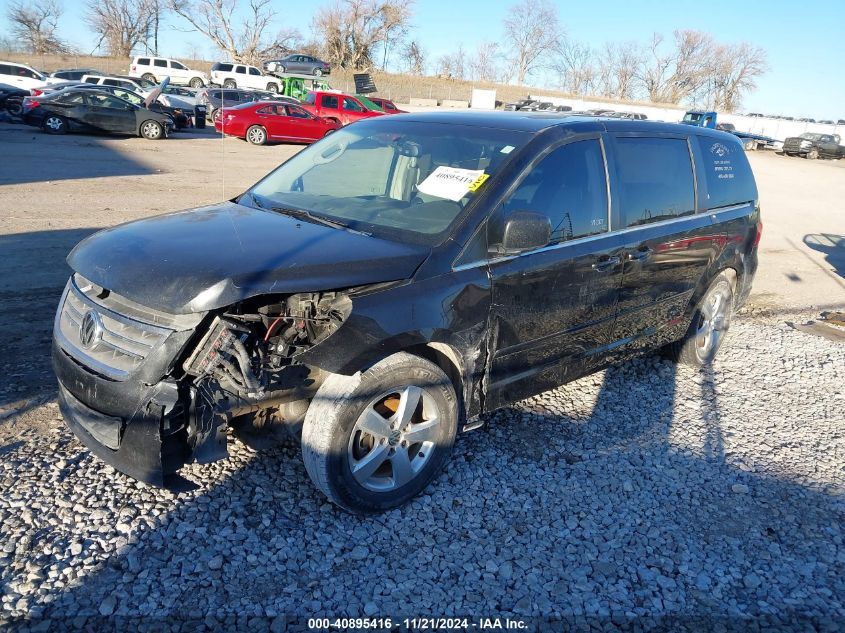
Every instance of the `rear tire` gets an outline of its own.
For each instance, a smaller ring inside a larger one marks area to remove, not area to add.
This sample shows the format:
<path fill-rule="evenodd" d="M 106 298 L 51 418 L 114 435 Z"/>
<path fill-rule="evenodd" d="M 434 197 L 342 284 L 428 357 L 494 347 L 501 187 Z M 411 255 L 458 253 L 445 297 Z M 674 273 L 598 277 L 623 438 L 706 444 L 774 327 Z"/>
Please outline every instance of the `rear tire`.
<path fill-rule="evenodd" d="M 46 116 L 43 122 L 42 127 L 45 132 L 49 134 L 55 134 L 57 135 L 66 134 L 68 130 L 68 123 L 66 119 L 58 115 L 51 114 Z"/>
<path fill-rule="evenodd" d="M 267 132 L 261 125 L 254 125 L 246 130 L 245 138 L 250 144 L 257 145 L 265 145 L 267 141 Z"/>
<path fill-rule="evenodd" d="M 302 431 L 302 452 L 306 469 L 313 482 L 332 502 L 349 511 L 357 513 L 376 513 L 400 506 L 421 492 L 435 478 L 450 455 L 456 435 L 459 411 L 458 401 L 450 379 L 436 364 L 405 352 L 394 354 L 355 376 L 331 375 L 321 386 L 308 409 Z"/>
<path fill-rule="evenodd" d="M 734 301 L 734 288 L 728 276 L 723 272 L 712 281 L 707 291 L 694 311 L 692 322 L 684 338 L 670 346 L 669 350 L 672 357 L 679 362 L 694 367 L 708 366 L 714 359 L 723 342 L 729 328 L 733 313 Z"/>
<path fill-rule="evenodd" d="M 237 87 L 235 80 L 231 79 L 226 79 L 223 83 L 223 87 L 226 88 L 233 89 Z"/>
<path fill-rule="evenodd" d="M 141 78 L 148 81 L 155 83 L 158 83 L 155 77 L 152 73 L 144 73 Z"/>
<path fill-rule="evenodd" d="M 277 94 L 281 91 L 277 83 L 273 82 L 271 82 L 267 84 L 266 89 L 267 91 L 272 93 Z"/>
<path fill-rule="evenodd" d="M 321 77 L 322 75 L 323 74 L 321 69 L 317 68 L 315 68 L 313 72 L 313 75 L 316 77 Z"/>
<path fill-rule="evenodd" d="M 190 80 L 189 85 L 191 88 L 195 88 L 195 89 L 204 87 L 204 83 L 202 79 L 198 77 L 195 77 Z"/>
<path fill-rule="evenodd" d="M 806 158 L 810 160 L 814 160 L 818 158 L 819 157 L 819 153 L 817 149 L 812 149 L 806 154 Z"/>
<path fill-rule="evenodd" d="M 151 120 L 147 120 L 142 123 L 140 127 L 140 135 L 147 140 L 160 140 L 164 135 L 164 128 L 162 124 L 157 121 Z"/>
<path fill-rule="evenodd" d="M 751 151 L 755 150 L 756 146 L 755 142 L 753 141 L 746 141 L 744 145 L 744 149 L 747 151 Z"/>

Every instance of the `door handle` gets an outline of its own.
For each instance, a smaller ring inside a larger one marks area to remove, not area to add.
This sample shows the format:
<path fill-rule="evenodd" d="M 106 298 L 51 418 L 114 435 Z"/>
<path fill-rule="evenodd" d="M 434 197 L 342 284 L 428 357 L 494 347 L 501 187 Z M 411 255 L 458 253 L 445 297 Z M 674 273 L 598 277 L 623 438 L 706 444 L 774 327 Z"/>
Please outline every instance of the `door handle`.
<path fill-rule="evenodd" d="M 599 272 L 604 272 L 617 265 L 622 261 L 618 256 L 612 256 L 607 258 L 599 260 L 591 265 L 593 269 Z"/>
<path fill-rule="evenodd" d="M 640 262 L 647 261 L 653 255 L 653 251 L 650 247 L 645 249 L 638 249 L 638 250 L 629 252 L 627 256 L 628 260 L 633 261 Z"/>

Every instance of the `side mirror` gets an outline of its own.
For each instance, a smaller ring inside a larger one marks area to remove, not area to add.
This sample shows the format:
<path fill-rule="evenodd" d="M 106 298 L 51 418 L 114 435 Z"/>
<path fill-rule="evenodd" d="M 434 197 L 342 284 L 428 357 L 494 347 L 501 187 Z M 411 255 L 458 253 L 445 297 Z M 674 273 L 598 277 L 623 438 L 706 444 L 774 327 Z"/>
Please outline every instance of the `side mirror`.
<path fill-rule="evenodd" d="M 547 245 L 551 239 L 551 223 L 549 218 L 544 214 L 532 211 L 514 211 L 507 219 L 505 224 L 502 241 L 502 248 L 505 253 L 513 253 L 540 248 Z"/>

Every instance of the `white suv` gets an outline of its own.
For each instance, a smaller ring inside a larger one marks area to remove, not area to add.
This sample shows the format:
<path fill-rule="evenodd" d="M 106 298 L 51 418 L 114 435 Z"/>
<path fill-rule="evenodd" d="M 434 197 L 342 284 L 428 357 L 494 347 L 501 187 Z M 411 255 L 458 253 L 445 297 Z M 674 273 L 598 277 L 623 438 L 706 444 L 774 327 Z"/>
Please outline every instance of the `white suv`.
<path fill-rule="evenodd" d="M 154 83 L 146 79 L 121 76 L 84 75 L 81 79 L 81 82 L 88 83 L 94 85 L 101 85 L 125 88 L 139 93 L 146 97 L 158 86 Z"/>
<path fill-rule="evenodd" d="M 0 61 L 0 82 L 9 85 L 22 89 L 29 90 L 42 87 L 50 82 L 47 76 L 32 68 L 23 64 L 12 62 Z"/>
<path fill-rule="evenodd" d="M 244 88 L 267 91 L 277 93 L 281 91 L 281 84 L 279 79 L 265 74 L 258 67 L 232 62 L 217 62 L 212 67 L 210 75 L 213 84 L 227 88 Z"/>
<path fill-rule="evenodd" d="M 209 82 L 208 77 L 204 72 L 193 70 L 176 60 L 167 58 L 144 56 L 135 56 L 130 64 L 129 75 L 133 77 L 141 77 L 150 81 L 158 83 L 169 75 L 171 83 L 183 85 L 188 85 L 193 88 L 201 88 L 207 86 Z"/>

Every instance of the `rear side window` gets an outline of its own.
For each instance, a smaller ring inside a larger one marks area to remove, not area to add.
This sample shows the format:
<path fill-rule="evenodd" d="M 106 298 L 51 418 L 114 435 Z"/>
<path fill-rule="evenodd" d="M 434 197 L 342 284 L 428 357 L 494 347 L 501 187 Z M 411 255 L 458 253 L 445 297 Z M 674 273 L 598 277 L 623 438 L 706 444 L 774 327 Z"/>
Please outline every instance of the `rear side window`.
<path fill-rule="evenodd" d="M 150 64 L 150 59 L 148 58 L 138 58 L 137 62 L 135 62 L 139 65 L 149 66 Z"/>
<path fill-rule="evenodd" d="M 0 64 L 0 74 L 7 75 L 9 75 L 13 74 L 12 71 L 12 67 L 8 65 Z"/>
<path fill-rule="evenodd" d="M 686 139 L 662 138 L 636 138 L 622 137 L 616 139 L 616 159 L 622 217 L 622 228 L 641 225 L 695 213 L 693 172 L 688 145 Z"/>
<path fill-rule="evenodd" d="M 167 61 L 164 59 L 155 59 L 154 62 L 154 66 L 159 67 L 166 68 L 167 66 Z"/>
<path fill-rule="evenodd" d="M 235 68 L 235 72 L 239 74 L 246 74 L 246 68 L 243 66 L 236 66 Z"/>
<path fill-rule="evenodd" d="M 98 84 L 99 80 L 99 77 L 89 77 L 84 80 L 87 83 L 94 84 Z"/>
<path fill-rule="evenodd" d="M 710 209 L 756 200 L 757 191 L 752 171 L 746 155 L 741 145 L 736 142 L 725 142 L 706 136 L 696 136 L 702 156 L 701 170 L 704 174 L 704 178 L 707 189 L 707 204 Z"/>
<path fill-rule="evenodd" d="M 504 204 L 504 218 L 516 211 L 525 210 L 543 213 L 549 217 L 552 229 L 551 243 L 555 243 L 602 233 L 608 231 L 608 203 L 606 173 L 601 146 L 598 140 L 592 139 L 567 144 L 557 148 L 544 158 L 529 172 Z"/>
<path fill-rule="evenodd" d="M 338 97 L 334 95 L 323 95 L 321 99 L 321 106 L 325 108 L 336 109 L 338 108 Z"/>

